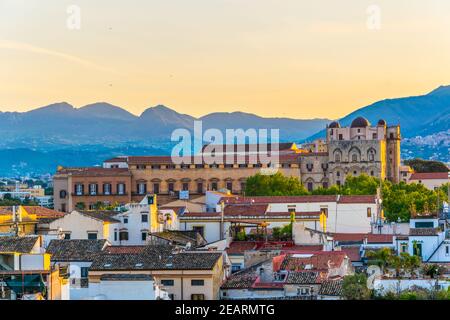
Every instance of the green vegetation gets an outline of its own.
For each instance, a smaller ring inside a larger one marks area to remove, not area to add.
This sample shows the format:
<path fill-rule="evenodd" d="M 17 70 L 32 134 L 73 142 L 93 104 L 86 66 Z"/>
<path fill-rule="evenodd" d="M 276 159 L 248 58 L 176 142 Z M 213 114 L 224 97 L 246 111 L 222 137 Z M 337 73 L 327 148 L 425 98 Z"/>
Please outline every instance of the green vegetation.
<path fill-rule="evenodd" d="M 380 184 L 380 179 L 363 174 L 358 176 L 347 176 L 345 184 L 339 187 L 335 185 L 327 189 L 321 188 L 312 191 L 311 193 L 306 190 L 299 179 L 294 177 L 285 177 L 279 172 L 274 175 L 265 175 L 257 174 L 247 179 L 245 194 L 249 196 L 256 196 L 305 195 L 309 194 L 318 195 L 332 195 L 336 194 L 349 195 L 375 195 Z M 429 190 L 421 184 L 407 184 L 403 181 L 398 184 L 393 184 L 388 181 L 382 181 L 382 188 L 383 208 L 387 221 L 409 221 L 411 213 L 422 213 L 437 212 L 438 196 L 441 203 L 447 200 L 447 190 L 448 186 L 444 186 L 437 190 Z"/>
<path fill-rule="evenodd" d="M 363 273 L 357 273 L 353 275 L 345 276 L 343 282 L 343 297 L 347 300 L 369 300 L 371 297 L 371 290 L 367 286 L 367 276 Z"/>
<path fill-rule="evenodd" d="M 401 253 L 400 256 L 396 255 L 391 249 L 387 248 L 383 248 L 375 251 L 367 251 L 367 257 L 369 258 L 368 265 L 378 265 L 382 269 L 383 273 L 387 267 L 395 270 L 395 276 L 399 277 L 401 272 L 406 272 L 411 276 L 415 276 L 415 271 L 419 268 L 421 264 L 421 259 L 417 256 L 412 256 L 407 253 Z"/>
<path fill-rule="evenodd" d="M 420 287 L 416 287 L 408 290 L 401 291 L 401 293 L 389 292 L 383 296 L 378 296 L 374 298 L 380 299 L 387 300 L 450 300 L 450 288 L 447 290 L 428 290 Z"/>
<path fill-rule="evenodd" d="M 421 159 L 417 158 L 417 159 L 406 160 L 405 159 L 404 164 L 409 166 L 416 172 L 448 172 L 449 170 L 447 166 L 443 163 L 438 161 L 426 160 Z"/>
<path fill-rule="evenodd" d="M 267 175 L 257 174 L 248 178 L 246 184 L 246 190 L 245 188 L 246 195 L 253 196 L 279 196 L 286 195 L 284 196 L 295 195 L 305 195 L 309 193 L 304 187 L 298 178 L 294 177 L 286 177 L 279 172 L 273 175 Z"/>
<path fill-rule="evenodd" d="M 272 236 L 274 240 L 278 241 L 281 240 L 283 241 L 292 240 L 292 223 L 289 224 L 282 227 L 283 228 L 278 227 L 274 227 L 273 230 Z"/>
<path fill-rule="evenodd" d="M 16 206 L 21 205 L 32 206 L 36 206 L 39 204 L 34 201 L 29 199 L 30 198 L 25 198 L 23 201 L 17 198 L 12 198 L 10 194 L 6 193 L 0 201 L 0 206 Z"/>

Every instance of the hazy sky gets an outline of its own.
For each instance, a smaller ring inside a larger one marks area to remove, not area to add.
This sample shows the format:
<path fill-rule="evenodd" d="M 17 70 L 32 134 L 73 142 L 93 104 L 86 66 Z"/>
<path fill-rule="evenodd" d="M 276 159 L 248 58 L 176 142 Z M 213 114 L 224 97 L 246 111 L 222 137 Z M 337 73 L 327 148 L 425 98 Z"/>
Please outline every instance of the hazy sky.
<path fill-rule="evenodd" d="M 134 0 L 122 1 L 100 0 L 0 0 L 0 111 L 23 111 L 55 102 L 66 101 L 78 107 L 92 102 L 105 101 L 121 106 L 137 115 L 150 106 L 164 104 L 180 112 L 198 116 L 215 111 L 244 111 L 266 116 L 305 118 L 325 117 L 338 118 L 358 108 L 384 98 L 423 94 L 442 84 L 450 84 L 450 0 L 313 0 Z M 77 5 L 81 10 L 81 29 L 67 28 L 67 20 L 74 16 L 66 12 L 70 5 Z M 380 29 L 367 27 L 377 26 L 376 11 L 371 5 L 377 5 L 380 10 Z"/>

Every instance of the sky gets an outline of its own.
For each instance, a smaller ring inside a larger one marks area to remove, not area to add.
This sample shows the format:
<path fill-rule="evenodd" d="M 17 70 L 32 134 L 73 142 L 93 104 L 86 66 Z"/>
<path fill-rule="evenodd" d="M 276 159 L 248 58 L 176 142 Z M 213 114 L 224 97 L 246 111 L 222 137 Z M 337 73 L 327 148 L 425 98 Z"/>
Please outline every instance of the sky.
<path fill-rule="evenodd" d="M 182 113 L 199 116 L 214 112 L 244 111 L 267 117 L 314 118 L 336 119 L 362 107 L 382 99 L 424 94 L 441 85 L 450 84 L 450 1 L 446 0 L 303 0 L 135 0 L 121 1 L 99 0 L 0 0 L 0 111 L 25 111 L 64 100 L 77 107 L 96 102 L 104 101 L 120 106 L 137 115 L 149 107 L 162 104 Z"/>

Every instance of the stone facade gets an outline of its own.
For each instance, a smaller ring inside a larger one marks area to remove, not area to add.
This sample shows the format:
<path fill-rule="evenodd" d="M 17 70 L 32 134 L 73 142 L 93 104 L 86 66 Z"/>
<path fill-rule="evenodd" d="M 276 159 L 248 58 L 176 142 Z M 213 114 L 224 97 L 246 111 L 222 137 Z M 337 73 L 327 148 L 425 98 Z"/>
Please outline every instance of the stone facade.
<path fill-rule="evenodd" d="M 179 191 L 187 190 L 190 196 L 203 195 L 208 190 L 227 189 L 236 194 L 244 192 L 246 178 L 258 173 L 275 169 L 287 176 L 298 177 L 309 191 L 322 187 L 343 184 L 347 175 L 356 176 L 363 173 L 383 179 L 388 179 L 396 183 L 400 181 L 400 129 L 399 125 L 387 126 L 385 120 L 380 120 L 376 126 L 372 126 L 366 119 L 360 117 L 355 119 L 349 127 L 341 127 L 338 122 L 331 123 L 327 128 L 326 146 L 320 148 L 327 152 L 306 152 L 292 144 L 282 144 L 278 152 L 278 163 L 271 166 L 261 161 L 253 162 L 249 160 L 250 156 L 245 157 L 243 162 L 237 161 L 230 164 L 208 164 L 203 161 L 178 164 L 174 163 L 170 156 L 133 156 L 113 158 L 104 162 L 103 168 L 71 168 L 59 170 L 54 177 L 54 187 L 55 209 L 63 211 L 72 211 L 78 202 L 84 202 L 87 208 L 98 201 L 126 203 L 132 201 L 140 201 L 146 193 L 159 194 L 160 205 L 175 198 Z M 125 194 L 119 194 L 115 189 L 118 183 L 125 184 Z M 84 191 L 82 195 L 76 194 L 76 183 L 84 184 Z M 110 183 L 112 188 L 108 194 L 103 194 L 101 186 Z M 89 194 L 91 184 L 98 184 L 97 194 Z M 61 198 L 62 193 L 68 198 Z"/>

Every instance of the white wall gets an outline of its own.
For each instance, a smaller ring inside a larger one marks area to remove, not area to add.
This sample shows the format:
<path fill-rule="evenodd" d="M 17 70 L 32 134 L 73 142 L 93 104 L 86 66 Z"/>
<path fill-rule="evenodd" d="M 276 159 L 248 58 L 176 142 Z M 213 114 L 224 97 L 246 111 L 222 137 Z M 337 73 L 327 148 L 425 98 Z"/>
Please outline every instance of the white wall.
<path fill-rule="evenodd" d="M 377 293 L 382 294 L 386 294 L 387 292 L 391 292 L 398 293 L 396 292 L 407 290 L 414 286 L 420 287 L 428 290 L 433 289 L 436 283 L 436 279 L 400 279 L 402 280 L 396 279 L 374 279 L 374 289 Z M 443 289 L 447 289 L 450 285 L 450 282 L 441 280 L 437 283 L 442 286 Z"/>
<path fill-rule="evenodd" d="M 49 226 L 50 230 L 58 230 L 60 227 L 63 232 L 71 232 L 70 239 L 88 239 L 88 232 L 97 232 L 97 239 L 105 239 L 103 226 L 105 222 L 83 215 L 76 211 L 72 211 L 70 214 L 66 214 L 65 216 L 50 223 Z"/>
<path fill-rule="evenodd" d="M 115 224 L 111 234 L 112 244 L 117 245 L 142 245 L 147 242 L 142 240 L 142 232 L 150 232 L 150 225 L 151 217 L 149 205 L 134 204 L 131 206 L 126 206 L 127 210 L 126 212 L 118 214 L 115 218 L 121 221 L 119 222 L 121 223 Z M 128 229 L 128 241 L 120 241 L 119 234 L 117 236 L 117 240 L 115 240 L 114 235 L 115 230 L 118 234 L 121 229 Z M 142 222 L 142 214 L 147 215 L 147 222 Z M 128 219 L 128 223 L 124 223 L 124 219 L 126 216 Z"/>
<path fill-rule="evenodd" d="M 97 296 L 103 296 L 107 300 L 155 300 L 156 298 L 153 281 L 100 281 L 100 283 L 94 283 L 90 284 L 90 298 Z"/>
<path fill-rule="evenodd" d="M 433 190 L 440 187 L 445 184 L 449 182 L 449 180 L 447 179 L 424 179 L 420 180 L 420 183 L 419 180 L 409 180 L 409 183 L 419 183 L 423 185 L 428 189 Z"/>

